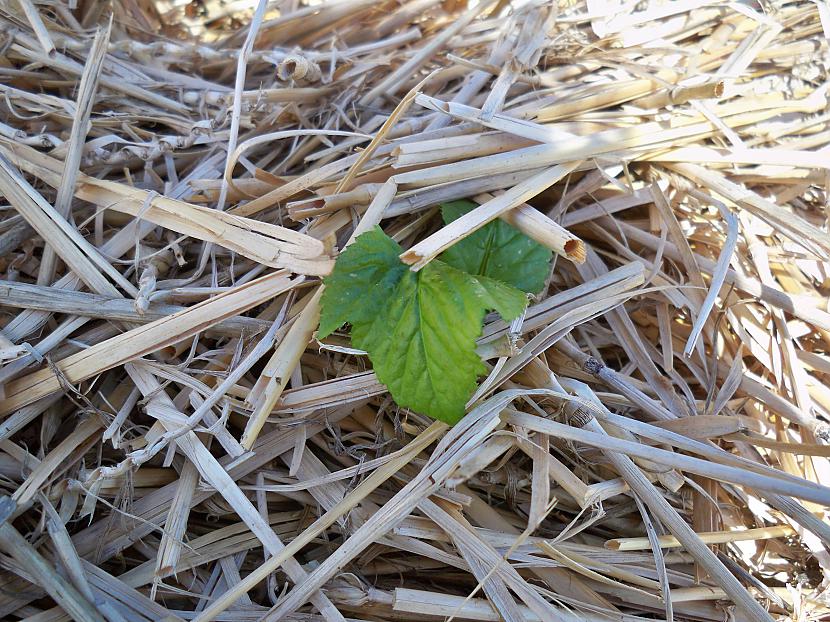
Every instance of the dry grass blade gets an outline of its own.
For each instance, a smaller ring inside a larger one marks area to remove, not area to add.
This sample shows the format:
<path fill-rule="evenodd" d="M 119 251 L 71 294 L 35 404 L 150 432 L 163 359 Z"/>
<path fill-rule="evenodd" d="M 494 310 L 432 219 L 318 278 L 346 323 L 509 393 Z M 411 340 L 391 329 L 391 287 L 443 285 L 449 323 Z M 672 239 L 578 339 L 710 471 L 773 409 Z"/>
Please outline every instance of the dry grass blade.
<path fill-rule="evenodd" d="M 64 160 L 64 170 L 55 200 L 55 208 L 62 217 L 66 217 L 70 212 L 79 165 L 81 160 L 98 80 L 110 38 L 111 22 L 104 28 L 99 30 L 91 47 L 89 56 L 79 84 L 75 114 Z M 38 283 L 46 285 L 53 283 L 56 255 L 51 245 L 47 245 L 44 249 L 41 266 L 38 275 Z"/>
<path fill-rule="evenodd" d="M 233 289 L 199 304 L 99 343 L 58 361 L 53 366 L 32 373 L 8 384 L 6 397 L 0 406 L 0 414 L 6 414 L 59 390 L 68 384 L 77 383 L 111 368 L 136 359 L 193 336 L 226 318 L 239 314 L 270 299 L 276 294 L 287 290 L 296 285 L 286 274 L 276 273 Z"/>

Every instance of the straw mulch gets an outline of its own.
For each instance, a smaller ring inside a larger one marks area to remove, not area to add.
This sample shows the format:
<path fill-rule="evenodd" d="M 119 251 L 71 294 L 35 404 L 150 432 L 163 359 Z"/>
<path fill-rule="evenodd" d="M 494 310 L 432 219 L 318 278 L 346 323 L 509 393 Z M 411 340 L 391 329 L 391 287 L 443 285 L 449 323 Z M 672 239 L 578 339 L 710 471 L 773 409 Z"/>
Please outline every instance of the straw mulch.
<path fill-rule="evenodd" d="M 0 2 L 0 388 L 0 619 L 33 622 L 167 620 L 464 620 L 634 622 L 638 620 L 815 620 L 828 615 L 830 470 L 830 308 L 828 45 L 830 10 L 824 1 L 765 3 L 374 0 L 251 2 L 43 2 Z M 350 238 L 378 223 L 408 250 L 404 257 L 416 270 L 478 226 L 502 217 L 556 253 L 548 285 L 518 322 L 488 318 L 478 345 L 489 366 L 462 422 L 452 428 L 397 406 L 343 331 L 318 341 L 320 281 Z M 438 205 L 465 196 L 480 204 L 462 226 L 443 228 Z"/>

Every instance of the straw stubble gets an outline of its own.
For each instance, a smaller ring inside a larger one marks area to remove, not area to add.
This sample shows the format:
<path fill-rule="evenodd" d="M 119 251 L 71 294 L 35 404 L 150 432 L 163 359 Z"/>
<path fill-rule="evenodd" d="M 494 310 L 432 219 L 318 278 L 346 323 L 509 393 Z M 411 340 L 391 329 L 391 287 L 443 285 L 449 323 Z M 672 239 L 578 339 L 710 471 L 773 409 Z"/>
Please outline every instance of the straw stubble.
<path fill-rule="evenodd" d="M 817 619 L 830 613 L 821 593 L 830 569 L 830 449 L 827 173 L 827 12 L 822 2 L 773 3 L 762 12 L 748 5 L 650 2 L 617 7 L 593 2 L 250 2 L 36 3 L 21 0 L 0 6 L 0 394 L 1 618 L 32 620 L 434 620 L 722 620 Z M 377 225 L 405 249 L 400 259 L 416 271 L 497 218 L 554 253 L 544 288 L 512 323 L 488 315 L 475 347 L 488 366 L 461 422 L 451 428 L 396 405 L 344 328 L 318 340 L 322 282 L 347 244 Z M 477 206 L 443 226 L 439 205 L 462 198 Z"/>

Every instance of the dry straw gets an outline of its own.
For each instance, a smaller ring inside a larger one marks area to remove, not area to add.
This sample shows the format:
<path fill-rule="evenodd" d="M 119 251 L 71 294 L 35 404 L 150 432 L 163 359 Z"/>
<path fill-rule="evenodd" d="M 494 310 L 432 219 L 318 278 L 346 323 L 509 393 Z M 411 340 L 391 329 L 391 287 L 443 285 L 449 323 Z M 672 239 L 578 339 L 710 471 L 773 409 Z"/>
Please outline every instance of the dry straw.
<path fill-rule="evenodd" d="M 817 620 L 830 615 L 825 594 L 830 574 L 830 307 L 828 44 L 830 15 L 824 2 L 713 3 L 419 0 L 58 2 L 0 2 L 0 619 L 29 621 L 210 620 L 588 622 Z M 405 248 L 401 258 L 415 270 L 497 218 L 554 252 L 548 280 L 519 321 L 487 317 L 477 346 L 488 366 L 463 420 L 453 428 L 397 406 L 344 330 L 317 340 L 322 284 L 344 246 L 377 224 Z M 444 227 L 439 204 L 466 197 L 478 206 Z"/>

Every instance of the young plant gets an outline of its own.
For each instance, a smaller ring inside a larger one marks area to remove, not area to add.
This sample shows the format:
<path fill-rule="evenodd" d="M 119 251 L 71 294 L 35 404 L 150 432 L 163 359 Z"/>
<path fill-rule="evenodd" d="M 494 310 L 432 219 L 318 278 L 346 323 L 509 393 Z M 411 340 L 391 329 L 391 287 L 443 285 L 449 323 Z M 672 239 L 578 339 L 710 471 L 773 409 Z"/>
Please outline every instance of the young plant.
<path fill-rule="evenodd" d="M 476 339 L 480 336 L 485 312 L 496 310 L 507 322 L 519 316 L 527 304 L 527 293 L 537 293 L 543 288 L 553 253 L 503 221 L 496 220 L 457 243 L 418 272 L 412 272 L 398 257 L 404 250 L 378 227 L 359 236 L 339 257 L 331 275 L 325 279 L 319 335 L 323 339 L 346 323 L 350 323 L 352 344 L 367 352 L 379 380 L 385 384 L 398 404 L 451 424 L 463 417 L 466 403 L 476 388 L 477 377 L 485 373 L 486 368 L 476 352 Z M 476 206 L 467 200 L 441 205 L 444 223 L 451 222 Z"/>

